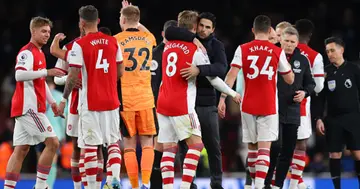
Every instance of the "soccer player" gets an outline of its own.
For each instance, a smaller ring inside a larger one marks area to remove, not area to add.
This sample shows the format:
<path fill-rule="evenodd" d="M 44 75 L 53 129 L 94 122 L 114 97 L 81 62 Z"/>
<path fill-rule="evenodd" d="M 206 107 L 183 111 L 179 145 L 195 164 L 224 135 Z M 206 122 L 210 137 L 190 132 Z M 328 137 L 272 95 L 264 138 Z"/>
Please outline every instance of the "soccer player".
<path fill-rule="evenodd" d="M 271 22 L 268 16 L 260 15 L 255 18 L 253 25 L 253 32 L 255 36 L 255 40 L 239 46 L 236 51 L 231 64 L 231 68 L 226 77 L 226 83 L 232 88 L 239 71 L 242 67 L 245 84 L 243 100 L 241 105 L 243 136 L 243 142 L 248 143 L 248 165 L 250 173 L 255 182 L 255 188 L 260 189 L 264 188 L 264 180 L 268 171 L 270 150 L 271 142 L 277 140 L 278 136 L 278 126 L 279 122 L 277 106 L 277 72 L 280 72 L 287 84 L 292 84 L 294 80 L 294 75 L 288 62 L 285 54 L 283 50 L 268 41 L 271 30 Z M 224 107 L 226 95 L 222 93 L 219 105 L 219 113 L 223 115 L 225 111 Z"/>
<path fill-rule="evenodd" d="M 276 33 L 277 37 L 277 43 L 281 42 L 280 41 L 281 35 L 283 30 L 288 27 L 292 26 L 291 23 L 290 23 L 286 21 L 281 21 L 283 22 L 278 23 L 275 28 Z"/>
<path fill-rule="evenodd" d="M 157 47 L 153 49 L 153 58 L 152 63 L 150 67 L 151 73 L 151 80 L 152 88 L 154 96 L 155 104 L 156 104 L 161 83 L 162 79 L 162 55 L 167 41 L 164 33 L 167 28 L 171 26 L 177 26 L 177 21 L 173 20 L 170 20 L 164 23 L 162 34 L 163 40 Z M 154 160 L 151 177 L 150 181 L 151 183 L 151 189 L 162 189 L 162 180 L 160 166 L 162 155 L 163 149 L 161 144 L 157 142 L 157 135 L 155 135 L 154 140 Z M 157 134 L 158 132 L 158 121 L 156 125 L 157 127 Z"/>
<path fill-rule="evenodd" d="M 293 189 L 298 187 L 300 189 L 306 189 L 307 185 L 303 182 L 302 175 L 303 171 L 305 167 L 306 151 L 306 145 L 307 139 L 311 137 L 312 131 L 312 124 L 310 110 L 310 97 L 303 99 L 300 106 L 301 110 L 301 123 L 298 129 L 298 133 L 297 137 L 298 139 L 295 150 L 291 167 L 291 177 L 290 184 L 289 188 Z M 324 66 L 323 59 L 322 55 L 314 50 L 308 46 L 310 40 L 314 29 L 314 25 L 310 20 L 306 19 L 301 19 L 295 22 L 295 26 L 299 33 L 299 42 L 298 47 L 301 51 L 301 53 L 309 59 L 311 71 L 316 85 L 314 90 L 316 94 L 322 91 L 324 84 Z M 315 95 L 314 98 L 318 98 Z"/>
<path fill-rule="evenodd" d="M 160 129 L 159 131 L 158 142 L 163 144 L 163 156 L 161 162 L 161 168 L 163 180 L 163 189 L 173 189 L 174 173 L 174 160 L 177 149 L 177 145 L 178 141 L 185 140 L 189 148 L 186 154 L 183 166 L 183 173 L 180 189 L 190 188 L 191 183 L 196 172 L 198 161 L 200 157 L 200 153 L 204 146 L 201 139 L 201 131 L 199 121 L 195 110 L 196 88 L 196 79 L 187 80 L 181 76 L 180 71 L 181 69 L 190 67 L 192 65 L 199 65 L 210 64 L 208 57 L 204 54 L 193 43 L 181 41 L 169 41 L 165 46 L 162 61 L 162 83 L 159 94 L 157 105 L 157 109 Z M 186 28 L 195 34 L 198 20 L 198 13 L 186 10 L 178 14 L 178 27 Z M 236 102 L 240 102 L 240 95 L 227 86 L 219 77 L 207 77 L 210 82 L 215 88 L 232 96 Z"/>
<path fill-rule="evenodd" d="M 98 171 L 97 153 L 98 145 L 107 145 L 109 158 L 109 163 L 111 167 L 113 178 L 112 187 L 115 189 L 120 188 L 120 176 L 121 156 L 119 147 L 117 143 L 120 139 L 120 132 L 118 127 L 119 121 L 119 103 L 117 91 L 117 81 L 123 73 L 122 56 L 120 47 L 114 38 L 98 31 L 97 26 L 99 21 L 97 9 L 91 5 L 80 7 L 79 12 L 80 19 L 79 26 L 85 32 L 85 36 L 75 41 L 69 54 L 69 72 L 64 91 L 63 98 L 59 108 L 62 112 L 66 102 L 74 86 L 80 72 L 82 73 L 82 88 L 80 100 L 80 132 L 83 136 L 78 137 L 82 140 L 78 140 L 79 146 L 84 148 L 85 155 L 84 164 L 89 189 L 97 189 L 96 178 Z"/>
<path fill-rule="evenodd" d="M 49 88 L 45 81 L 45 76 L 60 76 L 65 74 L 57 69 L 46 69 L 46 61 L 44 53 L 41 49 L 49 40 L 52 23 L 49 19 L 41 17 L 33 17 L 30 23 L 31 40 L 28 44 L 21 48 L 17 56 L 17 61 L 15 67 L 16 88 L 12 100 L 11 117 L 15 118 L 15 126 L 13 140 L 13 144 L 15 148 L 8 162 L 5 180 L 4 189 L 11 189 L 15 188 L 17 183 L 23 162 L 31 146 L 44 141 L 45 147 L 39 159 L 37 169 L 37 176 L 35 189 L 42 189 L 47 188 L 46 182 L 52 163 L 54 157 L 59 146 L 59 142 L 53 129 L 49 121 L 45 115 L 46 107 L 46 101 L 50 104 L 55 116 L 61 115 L 58 108 L 57 104 L 52 96 Z"/>
<path fill-rule="evenodd" d="M 121 46 L 124 57 L 124 62 L 125 70 L 124 77 L 121 78 L 121 84 L 119 97 L 121 101 L 121 130 L 124 137 L 124 159 L 127 172 L 132 188 L 139 188 L 138 175 L 138 164 L 136 152 L 137 138 L 137 134 L 139 137 L 142 148 L 141 166 L 142 188 L 149 188 L 151 174 L 154 158 L 153 137 L 156 133 L 155 122 L 155 106 L 151 83 L 151 73 L 150 69 L 152 57 L 152 50 L 156 43 L 155 37 L 148 31 L 140 31 L 138 28 L 140 17 L 140 9 L 136 6 L 123 4 L 123 8 L 121 9 L 120 24 L 123 32 L 117 34 L 115 37 Z"/>

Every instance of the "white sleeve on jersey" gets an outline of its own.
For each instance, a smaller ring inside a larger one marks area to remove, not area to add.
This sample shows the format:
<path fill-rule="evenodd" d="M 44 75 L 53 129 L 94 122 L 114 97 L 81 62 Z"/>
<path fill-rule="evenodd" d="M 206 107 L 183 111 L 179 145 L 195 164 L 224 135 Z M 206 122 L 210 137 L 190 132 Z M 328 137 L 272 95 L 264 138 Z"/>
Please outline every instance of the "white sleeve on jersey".
<path fill-rule="evenodd" d="M 116 62 L 119 64 L 121 64 L 123 60 L 122 52 L 120 47 L 119 43 L 117 43 L 118 49 L 117 48 L 116 58 Z"/>
<path fill-rule="evenodd" d="M 193 56 L 193 60 L 192 64 L 196 65 L 197 66 L 202 65 L 206 65 L 210 64 L 210 61 L 207 55 L 203 53 L 200 49 L 197 49 L 194 54 Z"/>
<path fill-rule="evenodd" d="M 34 58 L 32 52 L 28 50 L 22 50 L 18 55 L 16 59 L 16 63 L 15 70 L 21 69 L 23 70 L 32 71 L 33 69 Z"/>
<path fill-rule="evenodd" d="M 18 81 L 28 81 L 44 77 L 48 76 L 47 75 L 47 70 L 45 69 L 40 70 L 36 71 L 29 71 L 18 69 L 15 73 L 15 80 Z"/>
<path fill-rule="evenodd" d="M 65 61 L 69 59 L 67 58 L 69 57 L 65 57 L 66 60 L 65 60 L 58 58 L 56 64 L 55 63 L 55 68 L 57 68 L 67 73 L 68 71 L 69 66 L 68 62 Z M 68 50 L 64 45 L 62 49 L 64 50 Z M 66 53 L 66 56 L 68 56 L 69 53 Z"/>
<path fill-rule="evenodd" d="M 231 66 L 237 67 L 241 69 L 242 65 L 242 55 L 241 46 L 238 46 L 234 54 L 233 61 L 232 59 Z"/>
<path fill-rule="evenodd" d="M 287 59 L 284 51 L 282 49 L 279 57 L 278 72 L 279 70 L 280 74 L 286 74 L 290 72 L 291 72 L 291 67 Z"/>
<path fill-rule="evenodd" d="M 235 97 L 237 93 L 233 90 L 222 80 L 218 77 L 214 77 L 206 76 L 206 77 L 213 87 L 219 91 L 226 94 L 231 96 L 234 97 Z"/>
<path fill-rule="evenodd" d="M 45 83 L 46 91 L 46 99 L 49 104 L 55 103 L 56 102 L 52 95 L 52 94 L 49 87 L 47 83 Z"/>
<path fill-rule="evenodd" d="M 324 86 L 324 79 L 325 81 L 324 74 L 324 66 L 322 54 L 318 53 L 314 60 L 313 66 L 312 68 L 312 72 L 316 85 L 314 90 L 316 93 L 320 93 L 322 90 Z"/>
<path fill-rule="evenodd" d="M 69 66 L 72 67 L 79 67 L 79 68 L 83 66 L 84 62 L 83 54 L 81 46 L 74 42 L 71 51 L 70 50 L 68 57 L 69 55 Z"/>

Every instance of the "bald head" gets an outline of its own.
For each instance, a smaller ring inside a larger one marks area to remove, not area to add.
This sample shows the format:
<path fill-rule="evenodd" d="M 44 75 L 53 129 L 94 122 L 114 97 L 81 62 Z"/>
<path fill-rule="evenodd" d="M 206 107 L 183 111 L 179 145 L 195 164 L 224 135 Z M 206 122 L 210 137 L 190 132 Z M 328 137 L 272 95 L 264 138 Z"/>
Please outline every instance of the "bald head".
<path fill-rule="evenodd" d="M 269 37 L 269 41 L 274 44 L 275 44 L 279 42 L 279 40 L 277 36 L 276 32 L 272 26 L 271 29 Z"/>

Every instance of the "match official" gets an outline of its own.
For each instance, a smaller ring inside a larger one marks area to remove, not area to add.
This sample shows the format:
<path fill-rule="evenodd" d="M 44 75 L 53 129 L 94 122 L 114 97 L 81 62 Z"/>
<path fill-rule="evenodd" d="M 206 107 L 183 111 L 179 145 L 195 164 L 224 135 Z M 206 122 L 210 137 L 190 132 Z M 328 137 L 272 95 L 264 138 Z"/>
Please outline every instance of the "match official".
<path fill-rule="evenodd" d="M 319 100 L 322 102 L 319 107 L 316 124 L 318 132 L 326 137 L 326 145 L 330 154 L 330 159 L 329 163 L 331 176 L 335 189 L 340 189 L 341 173 L 341 163 L 342 151 L 345 145 L 351 152 L 355 160 L 355 169 L 359 181 L 360 174 L 360 105 L 359 101 L 360 97 L 360 70 L 359 65 L 354 64 L 345 60 L 343 56 L 345 44 L 340 38 L 335 37 L 331 37 L 325 40 L 326 52 L 329 60 L 331 64 L 325 67 L 325 79 L 323 91 L 319 95 Z M 327 116 L 323 120 L 324 107 L 327 102 Z"/>

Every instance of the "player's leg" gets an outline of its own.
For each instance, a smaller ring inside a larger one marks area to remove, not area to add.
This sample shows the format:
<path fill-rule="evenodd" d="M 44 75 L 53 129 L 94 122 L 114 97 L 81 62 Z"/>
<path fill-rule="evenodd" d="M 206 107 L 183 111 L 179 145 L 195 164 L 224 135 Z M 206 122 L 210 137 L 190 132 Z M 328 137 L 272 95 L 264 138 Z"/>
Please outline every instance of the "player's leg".
<path fill-rule="evenodd" d="M 210 170 L 211 180 L 210 185 L 212 189 L 222 189 L 222 161 L 220 141 L 219 124 L 217 109 L 215 106 L 210 106 L 206 107 L 196 107 L 196 111 L 198 115 L 201 127 L 202 136 L 202 140 L 207 151 Z"/>
<path fill-rule="evenodd" d="M 185 140 L 181 141 L 179 141 L 178 144 L 178 157 L 180 165 L 181 165 L 183 165 L 185 157 L 186 157 L 186 154 L 188 150 L 188 147 Z M 197 185 L 194 183 L 195 177 L 194 177 L 193 181 L 190 187 L 190 189 L 197 189 Z M 180 168 L 180 172 L 183 172 L 183 170 L 182 166 Z"/>
<path fill-rule="evenodd" d="M 256 127 L 256 123 L 255 116 L 242 112 L 241 114 L 242 122 L 242 134 L 243 132 L 242 140 L 243 142 L 248 144 L 248 150 L 247 165 L 252 181 L 255 180 L 255 176 L 256 172 L 255 166 L 257 159 L 258 153 L 257 146 Z M 249 184 L 252 185 L 252 183 Z"/>
<path fill-rule="evenodd" d="M 250 175 L 249 167 L 247 166 L 248 164 L 248 156 L 246 159 L 246 165 L 245 163 L 246 167 L 246 176 L 244 189 L 252 189 L 252 179 Z"/>
<path fill-rule="evenodd" d="M 271 185 L 275 185 L 276 166 L 280 152 L 281 148 L 282 140 L 282 128 L 280 123 L 279 128 L 279 137 L 277 141 L 273 141 L 271 145 L 270 154 L 270 163 L 269 168 L 265 181 L 265 189 L 271 189 Z"/>
<path fill-rule="evenodd" d="M 175 130 L 180 141 L 181 140 L 185 140 L 188 147 L 188 150 L 185 156 L 183 166 L 183 170 L 182 181 L 180 187 L 180 189 L 190 188 L 191 184 L 196 173 L 197 167 L 201 152 L 204 146 L 202 142 L 200 124 L 196 112 L 186 115 L 182 116 L 172 117 L 171 122 L 176 125 Z"/>
<path fill-rule="evenodd" d="M 162 189 L 162 179 L 160 167 L 161 160 L 163 152 L 163 145 L 160 143 L 158 143 L 158 138 L 156 135 L 154 138 L 154 160 L 151 177 L 150 181 L 151 185 L 151 189 Z"/>
<path fill-rule="evenodd" d="M 159 114 L 156 115 L 158 115 L 159 127 L 158 141 L 163 147 L 163 152 L 160 165 L 162 177 L 163 189 L 173 189 L 174 187 L 174 170 L 175 156 L 177 152 L 178 148 L 177 147 L 178 138 L 175 131 L 174 126 L 171 122 L 170 117 Z"/>
<path fill-rule="evenodd" d="M 289 170 L 294 151 L 296 145 L 298 129 L 298 125 L 296 124 L 281 124 L 282 132 L 282 144 L 280 152 L 278 159 L 276 163 L 276 165 L 275 186 L 282 188 L 284 181 Z"/>
<path fill-rule="evenodd" d="M 312 132 L 311 121 L 311 117 L 312 116 L 309 115 L 305 116 L 301 116 L 301 123 L 298 129 L 298 132 L 297 141 L 294 153 L 291 166 L 291 177 L 289 187 L 291 189 L 295 189 L 297 188 L 302 189 L 306 189 L 307 187 L 305 183 L 303 182 L 302 175 L 305 167 L 306 151 L 306 145 L 307 139 L 311 137 Z"/>
<path fill-rule="evenodd" d="M 4 187 L 4 189 L 12 189 L 16 187 L 16 184 L 20 177 L 20 173 L 22 166 L 22 164 L 26 156 L 30 149 L 30 145 L 17 145 L 19 146 L 15 146 L 14 150 L 8 161 L 6 172 Z M 14 139 L 14 143 L 15 141 L 16 132 L 17 128 L 17 124 L 15 124 Z"/>
<path fill-rule="evenodd" d="M 258 145 L 258 153 L 257 160 L 255 166 L 256 171 L 255 178 L 255 188 L 263 188 L 264 186 L 264 181 L 266 177 L 269 168 L 270 160 L 270 149 L 272 141 L 276 141 L 278 139 L 279 125 L 279 119 L 277 114 L 273 115 L 265 116 L 260 116 L 256 118 L 257 139 Z"/>
<path fill-rule="evenodd" d="M 119 142 L 121 139 L 119 126 L 120 124 L 119 111 L 118 107 L 117 109 L 109 111 L 106 111 L 101 113 L 100 122 L 101 122 L 102 134 L 104 137 L 103 143 L 107 145 L 108 155 L 108 161 L 109 165 L 111 168 L 113 178 L 111 184 L 113 188 L 114 189 L 119 189 L 120 187 L 120 181 L 121 159 L 121 152 L 119 146 Z"/>
<path fill-rule="evenodd" d="M 141 169 L 142 185 L 143 183 L 144 188 L 150 188 L 150 180 L 152 169 L 152 168 L 154 161 L 154 152 L 153 137 L 156 133 L 155 121 L 154 116 L 155 110 L 156 109 L 153 108 L 145 110 L 139 111 L 138 110 L 138 114 L 136 116 L 136 125 L 140 139 L 141 146 L 142 148 L 141 165 Z"/>
<path fill-rule="evenodd" d="M 342 124 L 336 119 L 331 118 L 327 118 L 325 121 L 326 129 L 326 136 L 325 134 L 326 141 L 326 145 L 328 148 L 330 154 L 329 157 L 330 157 L 329 164 L 330 172 L 333 183 L 335 189 L 340 189 L 341 185 L 341 163 L 342 151 L 344 147 L 343 137 L 343 131 Z"/>
<path fill-rule="evenodd" d="M 96 178 L 96 182 L 97 188 L 100 188 L 102 183 L 103 177 L 104 158 L 103 156 L 102 145 L 98 146 L 97 152 L 98 164 L 98 168 Z"/>
<path fill-rule="evenodd" d="M 121 132 L 123 136 L 124 146 L 124 159 L 127 172 L 132 188 L 138 188 L 139 186 L 138 175 L 138 162 L 136 154 L 136 150 L 137 140 L 136 136 L 137 130 L 136 132 L 135 113 L 137 112 L 131 111 L 122 111 L 124 112 L 120 112 L 121 118 L 120 124 L 121 128 Z"/>
<path fill-rule="evenodd" d="M 81 182 L 83 185 L 85 189 L 88 189 L 88 185 L 86 175 L 84 161 L 85 163 L 85 153 L 84 149 L 80 149 L 80 155 L 79 166 L 79 170 L 81 178 Z"/>
<path fill-rule="evenodd" d="M 71 160 L 71 173 L 74 186 L 74 189 L 81 189 L 81 178 L 79 168 L 80 153 L 80 149 L 78 146 L 78 131 L 79 115 L 77 115 L 69 113 L 68 116 L 68 118 L 66 130 L 66 134 L 71 137 L 72 142 L 73 146 L 73 150 Z"/>

